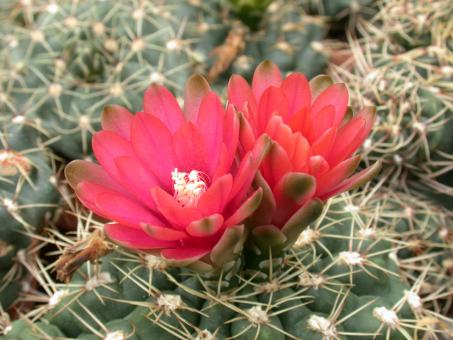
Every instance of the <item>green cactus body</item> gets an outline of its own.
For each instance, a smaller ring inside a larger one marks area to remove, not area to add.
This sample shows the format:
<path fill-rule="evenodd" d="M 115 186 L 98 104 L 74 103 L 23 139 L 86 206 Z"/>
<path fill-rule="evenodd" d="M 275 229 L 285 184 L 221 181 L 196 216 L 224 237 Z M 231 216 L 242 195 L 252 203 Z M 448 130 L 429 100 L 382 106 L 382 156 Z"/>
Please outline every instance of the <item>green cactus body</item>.
<path fill-rule="evenodd" d="M 35 307 L 33 324 L 14 321 L 4 339 L 39 339 L 39 334 L 84 339 L 99 339 L 122 338 L 143 339 L 153 337 L 165 339 L 224 339 L 228 338 L 249 339 L 360 339 L 364 337 L 380 339 L 405 339 L 419 331 L 413 327 L 430 304 L 421 298 L 418 285 L 411 281 L 412 276 L 404 266 L 400 268 L 392 256 L 396 245 L 401 245 L 401 234 L 407 234 L 399 229 L 389 232 L 393 228 L 404 228 L 394 218 L 394 200 L 382 207 L 379 200 L 373 200 L 359 209 L 352 209 L 354 200 L 363 201 L 359 196 L 346 196 L 332 202 L 322 221 L 305 229 L 293 247 L 287 250 L 281 259 L 281 265 L 272 269 L 261 263 L 262 270 L 246 269 L 236 272 L 237 280 L 227 279 L 228 275 L 216 279 L 191 270 L 173 268 L 159 257 L 144 254 L 132 255 L 116 251 L 100 259 L 99 263 L 86 265 L 74 275 L 69 284 L 63 285 L 47 279 L 45 303 Z M 374 218 L 379 209 L 385 209 L 377 222 Z M 401 259 L 409 244 L 400 246 Z M 366 231 L 373 228 L 374 233 Z"/>
<path fill-rule="evenodd" d="M 447 206 L 451 201 L 452 190 L 451 151 L 453 146 L 450 132 L 452 127 L 452 93 L 450 84 L 452 80 L 453 70 L 450 41 L 452 20 L 451 7 L 448 1 L 437 1 L 434 6 L 416 2 L 391 1 L 382 3 L 382 9 L 371 22 L 363 20 L 359 21 L 357 28 L 363 38 L 350 43 L 353 60 L 356 64 L 349 71 L 347 67 L 331 65 L 332 74 L 347 80 L 352 89 L 351 98 L 354 105 L 376 104 L 378 117 L 377 126 L 364 147 L 370 161 L 383 158 L 384 169 L 381 176 L 389 179 L 387 183 L 396 188 L 409 187 L 436 197 Z"/>
<path fill-rule="evenodd" d="M 22 288 L 21 283 L 26 271 L 22 266 L 25 261 L 31 261 L 33 256 L 26 253 L 31 241 L 30 235 L 40 230 L 49 216 L 48 212 L 54 208 L 59 198 L 56 188 L 57 180 L 49 163 L 48 153 L 45 148 L 39 145 L 38 134 L 34 128 L 18 122 L 9 125 L 0 135 L 2 142 L 0 153 L 0 219 L 1 223 L 0 232 L 0 306 L 7 308 L 14 302 Z"/>
<path fill-rule="evenodd" d="M 141 95 L 152 82 L 163 83 L 180 94 L 184 83 L 191 71 L 193 60 L 191 47 L 194 36 L 187 37 L 184 22 L 190 18 L 189 13 L 172 11 L 175 5 L 167 4 L 140 4 L 132 0 L 124 2 L 99 2 L 81 1 L 76 3 L 66 1 L 50 4 L 46 1 L 25 3 L 10 14 L 28 17 L 18 25 L 17 17 L 11 18 L 0 37 L 8 48 L 2 50 L 2 94 L 9 100 L 0 102 L 0 109 L 7 114 L 21 115 L 41 121 L 47 137 L 55 138 L 50 146 L 66 158 L 72 159 L 91 155 L 90 137 L 99 126 L 98 112 L 107 103 L 119 103 L 133 111 L 141 111 Z"/>

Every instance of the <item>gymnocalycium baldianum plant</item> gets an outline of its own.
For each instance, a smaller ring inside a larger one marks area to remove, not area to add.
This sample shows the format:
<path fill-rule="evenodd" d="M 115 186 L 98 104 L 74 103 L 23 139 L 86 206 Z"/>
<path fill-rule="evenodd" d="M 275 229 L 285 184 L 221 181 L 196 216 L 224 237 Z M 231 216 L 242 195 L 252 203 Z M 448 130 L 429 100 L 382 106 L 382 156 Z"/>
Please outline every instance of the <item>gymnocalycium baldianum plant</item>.
<path fill-rule="evenodd" d="M 99 164 L 75 160 L 66 167 L 66 177 L 80 200 L 91 212 L 80 216 L 76 240 L 53 231 L 47 242 L 62 245 L 86 254 L 93 245 L 107 252 L 113 248 L 100 232 L 119 245 L 109 254 L 86 264 L 67 277 L 68 285 L 58 284 L 41 263 L 35 273 L 46 290 L 39 295 L 40 305 L 22 319 L 11 323 L 6 319 L 3 332 L 7 339 L 69 338 L 90 339 L 230 339 L 354 339 L 366 336 L 377 339 L 408 339 L 419 331 L 437 332 L 435 327 L 418 325 L 426 315 L 439 316 L 438 312 L 428 310 L 429 300 L 419 296 L 423 291 L 420 279 L 400 273 L 401 267 L 391 256 L 397 248 L 402 253 L 406 247 L 390 224 L 378 217 L 381 204 L 365 206 L 373 192 L 356 191 L 354 195 L 328 199 L 363 184 L 379 170 L 379 163 L 354 174 L 360 158 L 353 155 L 370 131 L 374 117 L 373 109 L 365 108 L 355 116 L 348 108 L 348 91 L 343 84 L 334 84 L 324 75 L 308 81 L 302 74 L 292 74 L 284 78 L 274 64 L 266 60 L 256 69 L 251 85 L 238 75 L 231 78 L 228 88 L 228 103 L 225 107 L 202 76 L 193 76 L 187 82 L 183 109 L 165 86 L 153 85 L 145 93 L 142 112 L 134 114 L 118 106 L 107 106 L 102 116 L 102 130 L 93 137 L 93 150 Z M 378 237 L 381 223 L 385 237 Z M 312 224 L 322 213 L 324 217 Z M 92 213 L 101 217 L 92 219 Z"/>
<path fill-rule="evenodd" d="M 269 61 L 265 61 L 256 68 L 251 88 L 241 76 L 232 76 L 228 90 L 228 106 L 224 107 L 205 79 L 195 74 L 186 84 L 184 108 L 180 108 L 174 96 L 164 86 L 152 85 L 144 94 L 143 111 L 134 115 L 120 106 L 106 106 L 102 116 L 102 130 L 93 136 L 93 150 L 99 164 L 86 161 L 74 161 L 66 167 L 66 177 L 82 203 L 96 214 L 110 221 L 103 226 L 107 236 L 115 242 L 130 249 L 159 252 L 165 259 L 219 270 L 228 264 L 232 264 L 241 253 L 244 243 L 254 243 L 265 256 L 274 248 L 274 256 L 281 253 L 295 242 L 303 228 L 318 217 L 326 199 L 370 179 L 379 170 L 379 163 L 354 175 L 361 157 L 352 155 L 371 131 L 375 110 L 367 107 L 354 117 L 348 109 L 348 93 L 344 84 L 334 84 L 325 76 L 316 77 L 309 83 L 304 75 L 296 73 L 282 79 L 279 68 Z"/>
<path fill-rule="evenodd" d="M 72 338 L 85 339 L 249 339 L 353 339 L 366 337 L 378 339 L 411 339 L 421 332 L 438 333 L 443 321 L 437 300 L 441 301 L 447 290 L 437 290 L 436 303 L 427 295 L 423 280 L 436 281 L 436 267 L 415 276 L 403 258 L 413 245 L 404 238 L 413 236 L 413 231 L 396 232 L 405 225 L 391 222 L 395 216 L 392 205 L 383 206 L 380 197 L 374 206 L 373 190 L 327 199 L 362 184 L 378 171 L 379 163 L 353 175 L 360 159 L 353 154 L 370 132 L 374 117 L 373 109 L 366 108 L 355 116 L 348 108 L 348 92 L 343 84 L 334 84 L 323 75 L 308 82 L 302 74 L 291 74 L 284 79 L 275 64 L 265 61 L 256 69 L 251 86 L 240 76 L 231 77 L 228 88 L 228 104 L 225 108 L 203 77 L 193 76 L 186 85 L 184 109 L 163 86 L 153 85 L 146 91 L 142 111 L 134 115 L 119 106 L 106 106 L 102 118 L 102 130 L 93 137 L 93 149 L 99 164 L 76 160 L 66 168 L 67 178 L 80 200 L 91 212 L 79 214 L 76 240 L 51 229 L 45 243 L 58 245 L 61 256 L 55 267 L 67 285 L 56 282 L 40 258 L 33 273 L 45 290 L 27 298 L 41 303 L 19 320 L 11 323 L 7 317 L 0 319 L 0 329 L 7 339 Z M 417 226 L 421 239 L 425 237 L 423 218 Z M 101 233 L 123 247 L 114 248 Z M 437 244 L 428 258 L 438 257 Z M 426 317 L 436 318 L 436 324 L 426 324 Z M 77 267 L 85 258 L 93 261 Z M 321 213 L 324 217 L 309 226 Z M 92 218 L 92 212 L 103 218 Z"/>

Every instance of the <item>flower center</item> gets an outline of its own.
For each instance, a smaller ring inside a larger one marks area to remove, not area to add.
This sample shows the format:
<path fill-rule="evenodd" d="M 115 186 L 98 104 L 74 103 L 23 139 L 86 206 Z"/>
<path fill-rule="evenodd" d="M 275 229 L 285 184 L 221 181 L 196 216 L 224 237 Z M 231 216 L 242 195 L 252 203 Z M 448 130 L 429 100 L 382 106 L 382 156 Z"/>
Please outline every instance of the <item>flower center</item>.
<path fill-rule="evenodd" d="M 195 170 L 190 171 L 190 173 L 183 172 L 179 172 L 176 167 L 171 173 L 173 182 L 174 192 L 174 196 L 177 201 L 184 207 L 193 207 L 197 205 L 198 201 L 201 196 L 207 189 L 207 178 L 202 172 Z"/>

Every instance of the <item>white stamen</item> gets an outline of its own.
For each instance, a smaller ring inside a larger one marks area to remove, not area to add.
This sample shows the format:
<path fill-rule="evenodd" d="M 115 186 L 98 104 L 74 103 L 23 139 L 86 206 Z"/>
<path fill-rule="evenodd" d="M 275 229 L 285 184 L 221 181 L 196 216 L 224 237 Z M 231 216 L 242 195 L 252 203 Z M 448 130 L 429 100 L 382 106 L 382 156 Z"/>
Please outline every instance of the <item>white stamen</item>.
<path fill-rule="evenodd" d="M 196 206 L 200 197 L 207 189 L 206 178 L 200 171 L 194 170 L 190 171 L 190 173 L 181 172 L 180 173 L 176 167 L 171 173 L 173 182 L 174 192 L 174 196 L 177 201 L 184 207 L 191 207 Z"/>

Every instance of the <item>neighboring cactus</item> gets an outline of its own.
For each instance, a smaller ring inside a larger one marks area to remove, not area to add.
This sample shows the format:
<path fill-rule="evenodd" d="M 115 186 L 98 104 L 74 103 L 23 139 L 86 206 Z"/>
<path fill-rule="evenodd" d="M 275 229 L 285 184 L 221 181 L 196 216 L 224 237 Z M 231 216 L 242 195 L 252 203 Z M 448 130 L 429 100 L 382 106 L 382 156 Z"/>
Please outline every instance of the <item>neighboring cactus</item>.
<path fill-rule="evenodd" d="M 216 48 L 213 52 L 215 59 L 209 58 L 208 51 L 200 51 L 199 54 L 204 62 L 211 68 L 208 77 L 212 82 L 221 75 L 220 83 L 224 84 L 232 73 L 240 74 L 250 79 L 255 68 L 262 60 L 267 59 L 272 61 L 279 66 L 283 73 L 296 72 L 302 72 L 309 78 L 321 73 L 327 65 L 327 57 L 321 41 L 327 33 L 326 25 L 321 17 L 306 15 L 297 1 L 274 1 L 267 7 L 257 31 L 247 30 L 244 26 L 238 23 L 234 24 L 229 36 L 225 41 L 219 40 Z"/>
<path fill-rule="evenodd" d="M 236 278 L 222 283 L 222 277 L 217 279 L 183 269 L 172 268 L 170 263 L 149 254 L 132 255 L 117 251 L 78 271 L 66 286 L 53 281 L 41 263 L 36 272 L 46 291 L 28 299 L 41 303 L 23 319 L 6 325 L 5 339 L 38 339 L 42 337 L 67 337 L 83 339 L 146 339 L 153 336 L 163 339 L 248 339 L 252 338 L 261 339 L 357 339 L 365 337 L 379 339 L 405 339 L 440 333 L 446 318 L 435 306 L 432 293 L 424 289 L 425 284 L 416 278 L 412 266 L 396 266 L 394 251 L 404 252 L 412 246 L 396 231 L 401 231 L 393 205 L 380 205 L 380 196 L 373 197 L 366 204 L 362 196 L 346 196 L 333 200 L 323 220 L 305 230 L 291 250 L 282 258 L 261 262 L 262 271 L 239 271 Z M 53 234 L 48 243 L 63 244 L 68 242 L 68 238 L 60 239 Z M 84 221 L 77 234 L 89 237 L 87 225 Z M 74 249 L 85 250 L 79 241 Z M 417 277 L 426 279 L 425 269 Z M 426 316 L 430 316 L 430 324 L 423 324 Z M 354 209 L 354 201 L 363 205 Z M 422 223 L 413 226 L 422 228 Z M 420 232 L 419 236 L 429 236 Z"/>
<path fill-rule="evenodd" d="M 48 152 L 39 142 L 37 130 L 19 121 L 5 125 L 0 134 L 0 235 L 0 306 L 6 309 L 16 300 L 22 288 L 22 281 L 27 270 L 22 266 L 33 258 L 26 253 L 31 242 L 30 235 L 42 229 L 46 219 L 51 216 L 47 212 L 55 207 L 59 197 L 56 188 L 57 179 L 54 175 Z"/>
<path fill-rule="evenodd" d="M 453 94 L 450 84 L 453 78 L 453 66 L 450 42 L 453 13 L 449 1 L 438 1 L 432 4 L 400 1 L 389 1 L 372 22 L 359 21 L 358 29 L 363 37 L 358 41 L 351 39 L 350 44 L 353 56 L 352 64 L 346 64 L 331 67 L 332 73 L 340 79 L 347 79 L 351 87 L 353 104 L 361 106 L 365 103 L 377 103 L 378 126 L 364 147 L 370 160 L 382 159 L 386 170 L 382 175 L 390 178 L 389 184 L 399 188 L 416 187 L 425 192 L 453 195 L 452 179 L 453 175 L 451 169 L 453 163 L 451 154 L 453 145 L 451 130 L 453 126 Z"/>
<path fill-rule="evenodd" d="M 358 14 L 369 16 L 375 11 L 371 8 L 377 0 L 338 0 L 334 1 L 324 0 L 301 0 L 302 3 L 309 13 L 314 13 L 329 17 L 330 21 L 335 24 L 339 21 L 344 21 L 344 19 L 350 19 L 355 20 Z"/>
<path fill-rule="evenodd" d="M 272 0 L 229 0 L 237 16 L 248 26 L 253 30 L 258 28 L 260 24 L 267 7 L 272 3 Z"/>
<path fill-rule="evenodd" d="M 425 308 L 431 309 L 441 315 L 448 315 L 448 310 L 451 303 L 451 283 L 453 276 L 453 235 L 452 220 L 453 216 L 450 211 L 422 196 L 411 195 L 381 188 L 374 196 L 367 192 L 352 196 L 347 205 L 347 210 L 356 212 L 356 216 L 366 216 L 374 222 L 361 230 L 361 234 L 366 234 L 372 239 L 387 238 L 394 239 L 395 243 L 390 257 L 400 268 L 402 276 L 412 285 L 416 286 L 420 295 L 425 297 Z"/>
<path fill-rule="evenodd" d="M 39 120 L 49 137 L 56 137 L 50 147 L 69 159 L 90 155 L 90 135 L 99 125 L 99 112 L 107 102 L 120 104 L 139 112 L 141 101 L 131 93 L 141 94 L 152 82 L 164 83 L 178 93 L 191 70 L 192 59 L 190 51 L 192 40 L 185 40 L 185 19 L 190 13 L 173 13 L 174 5 L 168 4 L 140 3 L 131 0 L 122 2 L 84 1 L 77 2 L 67 1 L 51 3 L 47 1 L 23 2 L 11 11 L 11 20 L 2 32 L 1 40 L 7 48 L 2 50 L 2 66 L 0 110 L 4 113 L 24 116 L 28 119 Z M 123 96 L 127 91 L 128 97 Z"/>

